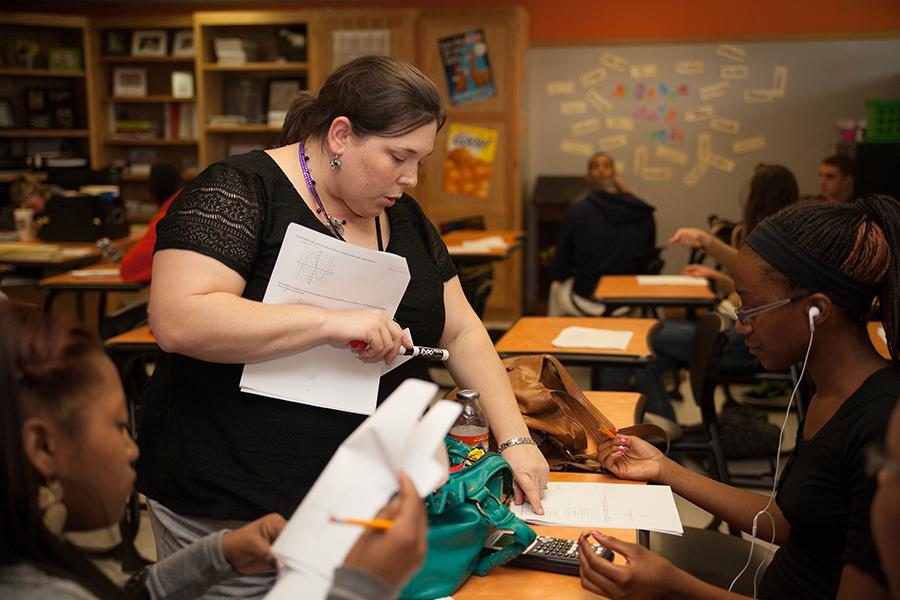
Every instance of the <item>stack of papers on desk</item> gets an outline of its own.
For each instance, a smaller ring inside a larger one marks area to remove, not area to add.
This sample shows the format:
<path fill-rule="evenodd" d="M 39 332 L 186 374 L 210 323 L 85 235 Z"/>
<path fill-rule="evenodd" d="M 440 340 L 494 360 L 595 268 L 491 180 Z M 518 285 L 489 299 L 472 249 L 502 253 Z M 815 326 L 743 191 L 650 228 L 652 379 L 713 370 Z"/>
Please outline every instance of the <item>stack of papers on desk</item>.
<path fill-rule="evenodd" d="M 454 253 L 474 253 L 489 252 L 494 249 L 506 249 L 509 245 L 499 236 L 488 236 L 481 238 L 463 241 L 458 245 L 448 246 L 448 251 Z"/>
<path fill-rule="evenodd" d="M 37 262 L 51 260 L 60 255 L 61 247 L 57 245 L 50 244 L 26 243 L 11 243 L 0 243 L 0 256 L 5 256 L 12 260 L 23 261 L 33 261 Z"/>
<path fill-rule="evenodd" d="M 563 329 L 551 343 L 555 346 L 566 348 L 589 348 L 626 350 L 634 334 L 630 331 L 610 330 L 586 327 L 571 326 Z"/>
<path fill-rule="evenodd" d="M 695 286 L 700 287 L 709 285 L 707 279 L 701 277 L 697 277 L 678 275 L 638 275 L 636 277 L 638 285 L 662 285 L 685 286 Z"/>
<path fill-rule="evenodd" d="M 115 267 L 113 268 L 78 269 L 70 272 L 73 277 L 80 278 L 98 278 L 117 277 L 119 274 L 119 269 Z"/>
<path fill-rule="evenodd" d="M 545 515 L 537 515 L 527 502 L 520 505 L 511 505 L 511 509 L 522 519 L 531 524 L 568 526 L 587 528 L 607 528 L 638 529 L 680 535 L 684 534 L 670 486 L 573 482 L 550 482 L 545 496 L 542 500 Z"/>

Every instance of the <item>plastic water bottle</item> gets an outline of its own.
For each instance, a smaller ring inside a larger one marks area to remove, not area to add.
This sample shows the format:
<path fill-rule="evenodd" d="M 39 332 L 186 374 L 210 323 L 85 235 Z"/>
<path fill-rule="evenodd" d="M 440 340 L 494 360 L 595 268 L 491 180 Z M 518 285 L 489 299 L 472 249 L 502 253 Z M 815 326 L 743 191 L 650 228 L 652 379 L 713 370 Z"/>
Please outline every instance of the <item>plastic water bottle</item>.
<path fill-rule="evenodd" d="M 474 390 L 467 389 L 458 391 L 456 399 L 462 404 L 462 410 L 456 422 L 450 430 L 449 436 L 473 448 L 478 447 L 484 452 L 488 452 L 489 438 L 489 429 L 479 403 L 479 393 Z"/>

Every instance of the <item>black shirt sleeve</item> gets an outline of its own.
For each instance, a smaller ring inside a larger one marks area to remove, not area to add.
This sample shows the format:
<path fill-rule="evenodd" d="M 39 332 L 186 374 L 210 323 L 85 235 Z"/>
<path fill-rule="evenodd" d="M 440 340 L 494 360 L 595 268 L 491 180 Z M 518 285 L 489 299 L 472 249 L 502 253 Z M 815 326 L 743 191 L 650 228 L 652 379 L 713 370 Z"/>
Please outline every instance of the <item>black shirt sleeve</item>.
<path fill-rule="evenodd" d="M 421 209 L 417 202 L 410 202 L 413 207 L 415 216 L 419 221 L 419 226 L 422 232 L 423 240 L 429 255 L 438 269 L 442 278 L 445 282 L 456 276 L 457 272 L 455 266 L 444 242 L 437 230 Z"/>
<path fill-rule="evenodd" d="M 167 249 L 181 249 L 194 251 L 215 259 L 237 272 L 246 280 L 256 259 L 257 247 L 262 218 L 260 203 L 262 196 L 253 177 L 225 162 L 211 165 L 187 187 L 172 204 L 167 214 L 158 224 L 156 251 Z"/>

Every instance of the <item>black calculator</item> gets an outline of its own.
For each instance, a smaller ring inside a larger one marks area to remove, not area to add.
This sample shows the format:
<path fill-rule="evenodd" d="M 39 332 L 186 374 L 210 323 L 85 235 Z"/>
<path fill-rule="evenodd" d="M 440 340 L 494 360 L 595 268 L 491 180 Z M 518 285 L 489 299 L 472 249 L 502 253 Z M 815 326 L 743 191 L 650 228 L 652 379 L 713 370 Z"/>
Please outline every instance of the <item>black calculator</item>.
<path fill-rule="evenodd" d="M 519 556 L 506 564 L 510 566 L 574 575 L 578 576 L 580 570 L 578 541 L 544 536 L 537 536 L 533 543 Z M 507 530 L 495 530 L 488 538 L 484 546 L 494 550 L 503 548 L 513 542 L 513 537 L 511 532 Z M 592 542 L 596 554 L 612 562 L 614 554 L 611 550 Z"/>

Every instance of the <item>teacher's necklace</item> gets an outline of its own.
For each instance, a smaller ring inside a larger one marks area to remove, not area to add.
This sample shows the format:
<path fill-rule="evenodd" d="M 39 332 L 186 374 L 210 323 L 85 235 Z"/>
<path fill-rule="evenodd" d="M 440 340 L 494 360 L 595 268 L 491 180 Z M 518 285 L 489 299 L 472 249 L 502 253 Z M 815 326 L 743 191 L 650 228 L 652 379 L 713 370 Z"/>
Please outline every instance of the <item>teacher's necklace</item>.
<path fill-rule="evenodd" d="M 344 226 L 347 221 L 343 219 L 339 220 L 331 216 L 325 208 L 317 191 L 315 181 L 312 179 L 308 165 L 309 158 L 305 153 L 305 142 L 301 141 L 299 145 L 299 160 L 302 172 L 308 188 L 312 194 L 317 206 L 316 213 L 324 216 L 329 227 L 338 239 L 342 241 L 346 241 L 343 236 Z M 377 243 L 379 251 L 384 251 L 383 244 L 382 235 L 379 217 L 375 217 L 375 224 Z"/>

